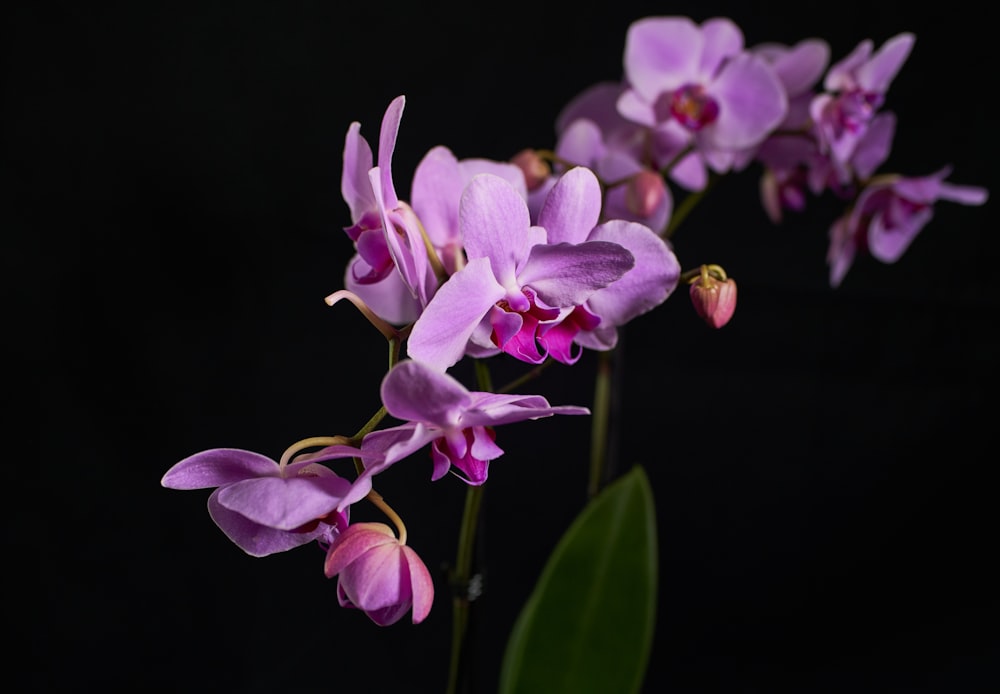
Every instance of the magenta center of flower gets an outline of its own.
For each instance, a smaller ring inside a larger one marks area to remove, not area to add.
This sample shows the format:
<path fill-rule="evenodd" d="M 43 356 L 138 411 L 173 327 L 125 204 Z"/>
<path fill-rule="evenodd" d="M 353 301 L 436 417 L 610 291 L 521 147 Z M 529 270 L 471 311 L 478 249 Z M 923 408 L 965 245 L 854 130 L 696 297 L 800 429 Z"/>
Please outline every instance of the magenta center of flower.
<path fill-rule="evenodd" d="M 719 104 L 710 96 L 706 94 L 702 85 L 690 84 L 680 88 L 673 93 L 670 99 L 669 109 L 670 115 L 677 119 L 684 127 L 690 130 L 697 131 L 712 123 L 719 117 Z"/>

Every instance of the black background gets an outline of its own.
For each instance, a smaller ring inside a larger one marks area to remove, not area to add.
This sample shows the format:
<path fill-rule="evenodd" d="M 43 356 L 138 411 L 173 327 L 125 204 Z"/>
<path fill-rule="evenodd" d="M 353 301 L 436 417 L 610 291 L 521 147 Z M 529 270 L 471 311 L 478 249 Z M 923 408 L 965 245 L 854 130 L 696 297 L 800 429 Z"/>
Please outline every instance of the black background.
<path fill-rule="evenodd" d="M 2 182 L 7 369 L 5 575 L 6 677 L 18 690 L 309 691 L 444 691 L 451 612 L 442 568 L 453 556 L 464 488 L 454 477 L 430 483 L 430 463 L 419 456 L 386 472 L 378 488 L 407 520 L 411 542 L 438 578 L 436 606 L 424 624 L 377 628 L 361 613 L 340 609 L 315 546 L 263 559 L 246 557 L 216 529 L 204 509 L 208 492 L 162 490 L 158 480 L 174 461 L 217 445 L 247 448 L 276 457 L 297 438 L 354 432 L 375 412 L 385 344 L 348 304 L 326 307 L 322 297 L 340 288 L 351 245 L 340 229 L 351 220 L 339 192 L 343 136 L 354 119 L 374 145 L 383 111 L 393 96 L 408 96 L 394 161 L 395 184 L 405 197 L 414 166 L 430 147 L 444 143 L 460 157 L 507 158 L 525 146 L 551 147 L 558 108 L 594 81 L 619 78 L 627 24 L 649 14 L 728 15 L 743 28 L 748 44 L 826 37 L 836 61 L 866 37 L 879 44 L 902 30 L 917 34 L 915 49 L 888 93 L 900 124 L 887 169 L 920 176 L 952 163 L 952 181 L 996 189 L 995 37 L 964 3 L 716 3 L 507 3 L 444 5 L 356 3 L 103 3 L 93 7 L 22 3 L 4 10 Z M 837 291 L 827 286 L 826 232 L 841 208 L 824 198 L 776 228 L 758 205 L 755 172 L 725 180 L 678 231 L 675 248 L 684 267 L 720 262 L 740 284 L 740 306 L 728 327 L 713 332 L 697 320 L 683 291 L 627 328 L 621 352 L 620 465 L 643 464 L 654 486 L 660 535 L 659 617 L 646 692 L 972 692 L 1000 690 L 996 554 L 996 217 L 993 201 L 980 208 L 944 203 L 901 261 L 891 266 L 860 258 Z M 477 692 L 492 692 L 507 634 L 551 547 L 584 503 L 588 441 L 585 420 L 565 416 L 503 429 L 500 442 L 508 453 L 492 465 L 481 528 L 486 587 L 475 616 Z M 558 404 L 591 404 L 592 353 L 574 367 L 554 366 L 529 388 Z M 516 364 L 497 359 L 496 379 L 519 372 Z M 377 519 L 375 511 L 359 507 L 354 519 Z"/>

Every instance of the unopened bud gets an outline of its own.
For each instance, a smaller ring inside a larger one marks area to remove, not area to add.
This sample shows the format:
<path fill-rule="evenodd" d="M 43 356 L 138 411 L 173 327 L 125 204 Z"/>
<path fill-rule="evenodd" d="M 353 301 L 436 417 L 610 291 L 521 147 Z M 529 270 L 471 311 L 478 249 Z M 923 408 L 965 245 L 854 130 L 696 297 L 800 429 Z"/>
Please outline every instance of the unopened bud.
<path fill-rule="evenodd" d="M 519 167 L 522 171 L 524 175 L 527 189 L 530 191 L 535 190 L 547 180 L 551 173 L 551 169 L 547 161 L 540 156 L 534 149 L 526 148 L 511 158 L 511 162 Z"/>
<path fill-rule="evenodd" d="M 632 213 L 642 218 L 650 216 L 662 203 L 667 193 L 665 183 L 661 175 L 656 172 L 647 169 L 637 173 L 630 178 L 626 185 L 625 200 L 627 209 Z"/>
<path fill-rule="evenodd" d="M 720 280 L 713 276 L 703 267 L 701 275 L 690 284 L 690 296 L 696 313 L 710 326 L 714 328 L 721 328 L 730 320 L 735 310 L 737 297 L 737 287 L 735 281 L 731 278 Z"/>

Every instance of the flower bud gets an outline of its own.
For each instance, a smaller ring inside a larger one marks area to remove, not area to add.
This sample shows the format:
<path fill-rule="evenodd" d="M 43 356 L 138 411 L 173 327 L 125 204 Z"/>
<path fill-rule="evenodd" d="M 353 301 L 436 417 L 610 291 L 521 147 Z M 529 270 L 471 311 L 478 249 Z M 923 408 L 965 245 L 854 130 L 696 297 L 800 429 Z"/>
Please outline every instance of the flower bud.
<path fill-rule="evenodd" d="M 736 307 L 737 289 L 735 281 L 731 278 L 720 280 L 704 271 L 690 286 L 690 296 L 696 313 L 711 327 L 720 328 L 730 320 Z"/>
<path fill-rule="evenodd" d="M 324 568 L 325 575 L 329 578 L 339 574 L 337 590 L 339 603 L 342 607 L 362 609 L 377 625 L 387 626 L 396 622 L 412 608 L 412 623 L 417 624 L 428 615 L 433 602 L 434 588 L 429 571 L 414 550 L 399 541 L 389 527 L 383 523 L 365 522 L 352 524 L 339 535 L 328 551 Z"/>
<path fill-rule="evenodd" d="M 547 180 L 551 173 L 551 167 L 534 149 L 526 148 L 511 158 L 511 162 L 519 167 L 522 171 L 524 175 L 527 189 L 531 191 L 535 190 Z"/>
<path fill-rule="evenodd" d="M 657 172 L 646 169 L 639 172 L 632 176 L 626 184 L 625 199 L 627 209 L 632 213 L 642 218 L 651 216 L 662 202 L 667 193 L 663 177 Z"/>

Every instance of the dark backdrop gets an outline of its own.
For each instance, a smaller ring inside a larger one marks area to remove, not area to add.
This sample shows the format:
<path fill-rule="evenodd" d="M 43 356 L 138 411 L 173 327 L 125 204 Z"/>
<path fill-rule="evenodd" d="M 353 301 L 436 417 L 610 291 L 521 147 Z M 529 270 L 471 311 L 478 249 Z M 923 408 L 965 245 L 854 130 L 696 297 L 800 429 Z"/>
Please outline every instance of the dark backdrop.
<path fill-rule="evenodd" d="M 962 3 L 713 3 L 471 3 L 446 8 L 428 3 L 103 3 L 95 7 L 20 3 L 4 11 L 2 174 L 7 387 L 5 494 L 7 677 L 26 690 L 237 691 L 444 691 L 451 612 L 441 569 L 452 559 L 464 488 L 452 477 L 430 484 L 430 465 L 419 456 L 390 470 L 378 487 L 407 519 L 412 542 L 436 575 L 438 598 L 426 623 L 379 629 L 362 614 L 340 609 L 315 546 L 264 559 L 246 557 L 215 528 L 204 509 L 208 492 L 164 490 L 158 480 L 175 461 L 207 447 L 239 446 L 274 456 L 302 436 L 355 432 L 375 409 L 386 356 L 380 339 L 348 304 L 326 307 L 352 249 L 341 229 L 350 219 L 339 192 L 343 136 L 353 119 L 374 144 L 383 110 L 394 96 L 408 96 L 393 167 L 403 196 L 414 166 L 430 147 L 445 143 L 460 157 L 507 158 L 524 146 L 551 147 L 556 112 L 593 81 L 619 78 L 626 27 L 651 14 L 728 15 L 743 28 L 749 44 L 824 36 L 838 59 L 867 37 L 878 45 L 901 30 L 917 33 L 915 49 L 890 90 L 888 104 L 901 117 L 889 168 L 919 176 L 953 163 L 953 181 L 996 188 L 994 33 Z M 998 690 L 995 466 L 996 205 L 968 208 L 945 202 L 899 264 L 860 259 L 836 292 L 826 285 L 826 232 L 840 208 L 824 199 L 775 228 L 758 206 L 755 173 L 726 180 L 677 233 L 676 250 L 684 266 L 720 262 L 740 283 L 740 306 L 727 328 L 713 332 L 697 320 L 683 291 L 624 331 L 619 465 L 643 464 L 654 486 L 661 544 L 659 616 L 647 692 L 973 692 Z M 477 691 L 491 692 L 508 631 L 548 552 L 585 497 L 586 425 L 569 417 L 513 426 L 502 432 L 507 454 L 493 464 L 481 528 L 486 587 L 475 616 Z M 557 404 L 591 404 L 592 354 L 575 367 L 553 367 L 531 387 Z"/>

